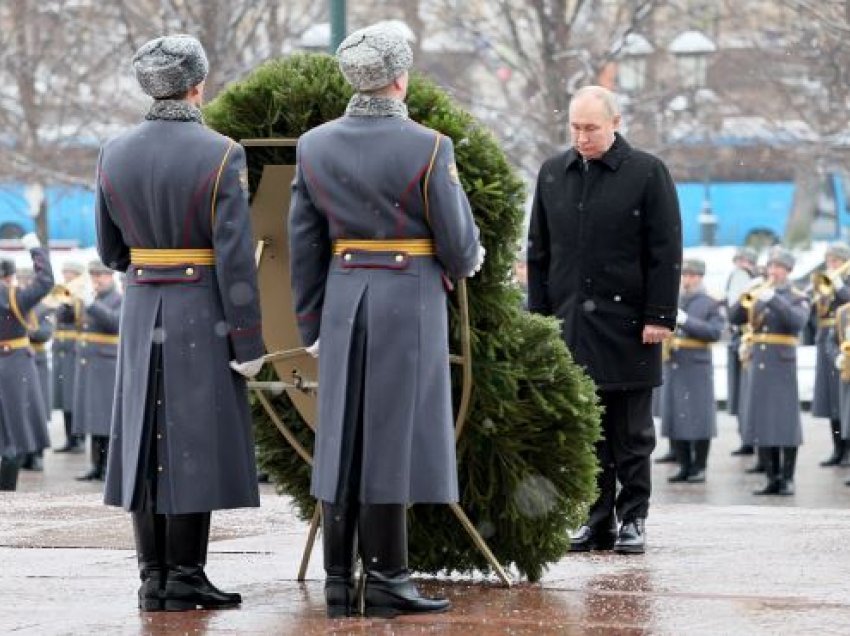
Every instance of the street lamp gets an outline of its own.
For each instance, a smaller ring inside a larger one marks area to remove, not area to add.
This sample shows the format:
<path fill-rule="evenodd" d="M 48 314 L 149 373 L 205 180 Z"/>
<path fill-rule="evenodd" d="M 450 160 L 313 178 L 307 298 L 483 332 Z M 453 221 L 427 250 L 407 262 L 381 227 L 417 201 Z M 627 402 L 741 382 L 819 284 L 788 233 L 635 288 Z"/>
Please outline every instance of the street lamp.
<path fill-rule="evenodd" d="M 619 48 L 620 61 L 618 65 L 617 82 L 620 89 L 627 93 L 638 93 L 644 89 L 647 75 L 647 58 L 654 52 L 654 48 L 644 36 L 636 33 L 630 33 L 621 41 Z"/>
<path fill-rule="evenodd" d="M 693 112 L 696 118 L 701 93 L 710 93 L 706 88 L 708 77 L 708 65 L 710 58 L 717 50 L 713 41 L 701 32 L 694 30 L 689 30 L 678 35 L 669 45 L 668 51 L 675 56 L 680 79 L 682 86 L 692 91 L 693 95 L 689 101 Z M 711 205 L 709 163 L 706 158 L 704 166 L 704 197 L 698 218 L 701 244 L 710 246 L 715 244 L 718 221 Z M 701 141 L 707 146 L 711 141 L 707 125 L 705 125 Z"/>
<path fill-rule="evenodd" d="M 329 49 L 330 53 L 334 54 L 338 46 L 346 36 L 346 0 L 330 0 L 330 11 L 331 37 Z"/>

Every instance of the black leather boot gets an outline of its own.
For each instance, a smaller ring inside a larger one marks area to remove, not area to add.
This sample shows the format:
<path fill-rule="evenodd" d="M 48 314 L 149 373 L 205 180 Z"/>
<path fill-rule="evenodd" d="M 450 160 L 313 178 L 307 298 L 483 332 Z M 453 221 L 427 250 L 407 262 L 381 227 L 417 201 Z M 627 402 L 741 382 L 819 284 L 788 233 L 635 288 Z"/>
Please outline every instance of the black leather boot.
<path fill-rule="evenodd" d="M 744 444 L 742 444 L 739 448 L 731 452 L 731 456 L 746 456 L 753 455 L 755 452 L 753 446 Z"/>
<path fill-rule="evenodd" d="M 139 608 L 143 611 L 164 611 L 164 591 L 167 569 L 165 561 L 165 541 L 166 521 L 165 516 L 146 511 L 132 512 L 132 519 L 141 583 L 138 593 Z"/>
<path fill-rule="evenodd" d="M 841 425 L 840 420 L 830 420 L 831 433 L 833 446 L 832 454 L 825 460 L 820 462 L 820 466 L 829 467 L 840 465 L 845 455 L 845 442 L 842 438 L 841 433 Z"/>
<path fill-rule="evenodd" d="M 761 460 L 765 467 L 767 482 L 763 488 L 753 492 L 754 495 L 778 495 L 782 486 L 782 482 L 780 462 L 780 447 L 760 447 L 759 452 Z"/>
<path fill-rule="evenodd" d="M 241 595 L 237 593 L 229 593 L 219 590 L 207 579 L 204 569 L 206 562 L 210 522 L 210 512 L 175 515 L 166 515 L 166 560 L 168 568 L 164 592 L 164 609 L 168 611 L 184 611 L 198 609 L 217 609 L 235 607 L 241 604 Z"/>
<path fill-rule="evenodd" d="M 766 455 L 763 453 L 761 448 L 755 448 L 756 458 L 756 463 L 749 468 L 745 469 L 745 473 L 751 474 L 762 473 L 766 472 L 766 468 L 765 459 Z"/>
<path fill-rule="evenodd" d="M 64 445 L 53 450 L 54 453 L 80 453 L 84 451 L 83 447 L 82 440 L 77 436 L 72 433 L 72 413 L 68 411 L 63 411 L 64 425 L 64 429 L 66 437 L 66 441 Z"/>
<path fill-rule="evenodd" d="M 618 528 L 616 514 L 612 512 L 608 519 L 604 523 L 595 526 L 585 525 L 581 526 L 570 538 L 570 552 L 585 552 L 593 550 L 611 550 L 617 538 Z"/>
<path fill-rule="evenodd" d="M 42 451 L 24 454 L 24 458 L 20 466 L 21 470 L 27 470 L 35 472 L 43 472 L 43 464 Z"/>
<path fill-rule="evenodd" d="M 434 599 L 422 597 L 410 578 L 407 559 L 406 507 L 401 504 L 360 504 L 358 534 L 362 561 L 366 576 L 364 603 L 364 615 L 390 618 L 402 614 L 414 614 L 444 612 L 452 606 L 447 599 Z"/>
<path fill-rule="evenodd" d="M 106 457 L 109 437 L 105 436 L 99 436 L 93 435 L 91 438 L 91 468 L 85 473 L 75 478 L 80 481 L 103 481 L 105 475 Z"/>
<path fill-rule="evenodd" d="M 797 452 L 797 447 L 783 447 L 782 454 L 781 477 L 779 481 L 778 495 L 788 496 L 793 495 L 795 491 L 794 480 Z"/>
<path fill-rule="evenodd" d="M 687 479 L 688 483 L 702 483 L 706 481 L 706 477 L 707 459 L 710 447 L 710 440 L 707 439 L 703 440 L 697 440 L 692 443 L 694 448 L 694 462 L 690 473 Z"/>
<path fill-rule="evenodd" d="M 16 491 L 20 464 L 20 459 L 18 456 L 8 457 L 3 456 L 0 460 L 0 491 Z"/>
<path fill-rule="evenodd" d="M 668 478 L 668 482 L 673 483 L 686 482 L 692 470 L 692 451 L 690 441 L 678 440 L 670 443 L 674 446 L 679 464 L 679 471 Z"/>
<path fill-rule="evenodd" d="M 324 565 L 326 573 L 325 590 L 327 616 L 333 618 L 357 615 L 356 585 L 352 577 L 355 551 L 355 535 L 358 519 L 358 505 L 332 504 L 322 501 L 322 532 L 324 559 Z"/>

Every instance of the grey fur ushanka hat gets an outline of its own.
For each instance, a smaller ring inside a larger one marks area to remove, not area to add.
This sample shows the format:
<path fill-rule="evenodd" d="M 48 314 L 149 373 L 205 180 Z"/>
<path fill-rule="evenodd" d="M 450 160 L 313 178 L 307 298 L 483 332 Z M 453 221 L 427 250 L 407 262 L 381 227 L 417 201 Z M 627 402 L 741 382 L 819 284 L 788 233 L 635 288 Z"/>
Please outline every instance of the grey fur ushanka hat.
<path fill-rule="evenodd" d="M 788 270 L 789 272 L 794 269 L 795 263 L 795 257 L 789 250 L 777 245 L 770 249 L 767 261 L 767 265 L 774 263 L 782 266 Z"/>
<path fill-rule="evenodd" d="M 178 95 L 199 84 L 206 78 L 209 68 L 208 61 L 202 45 L 197 39 L 189 35 L 179 34 L 159 37 L 149 41 L 139 48 L 132 60 L 137 80 L 145 93 L 157 99 Z"/>
<path fill-rule="evenodd" d="M 336 52 L 340 69 L 346 79 L 356 91 L 361 92 L 376 90 L 387 86 L 411 67 L 413 58 L 411 49 L 401 29 L 388 22 L 380 22 L 356 31 L 343 40 Z"/>

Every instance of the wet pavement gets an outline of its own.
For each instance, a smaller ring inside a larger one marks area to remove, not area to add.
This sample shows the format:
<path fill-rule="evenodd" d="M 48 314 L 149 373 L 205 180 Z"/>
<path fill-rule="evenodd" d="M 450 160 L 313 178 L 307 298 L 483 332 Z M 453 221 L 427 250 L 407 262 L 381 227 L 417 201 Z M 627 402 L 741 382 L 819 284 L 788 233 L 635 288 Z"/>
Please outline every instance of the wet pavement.
<path fill-rule="evenodd" d="M 670 485 L 665 478 L 674 469 L 668 465 L 654 465 L 655 492 L 648 525 L 649 550 L 643 556 L 620 556 L 608 553 L 567 556 L 548 570 L 540 584 L 521 583 L 505 590 L 492 580 L 466 578 L 427 580 L 421 584 L 428 593 L 447 594 L 455 606 L 448 614 L 387 620 L 351 619 L 329 621 L 324 616 L 320 549 L 314 551 L 306 584 L 295 580 L 308 528 L 292 514 L 288 500 L 264 485 L 261 509 L 214 513 L 208 574 L 220 587 L 243 593 L 244 607 L 235 611 L 140 614 L 135 606 L 136 572 L 128 514 L 100 504 L 100 485 L 75 482 L 72 477 L 86 469 L 85 455 L 45 455 L 45 473 L 23 473 L 18 494 L 0 494 L 0 633 L 40 634 L 326 634 L 850 634 L 850 599 L 846 576 L 850 567 L 850 489 L 843 484 L 850 470 L 818 468 L 817 463 L 829 454 L 828 423 L 804 416 L 805 439 L 798 462 L 797 495 L 787 498 L 761 498 L 750 495 L 763 478 L 742 473 L 753 458 L 734 458 L 728 454 L 737 444 L 732 418 L 720 417 L 720 435 L 710 455 L 708 482 L 704 484 Z"/>

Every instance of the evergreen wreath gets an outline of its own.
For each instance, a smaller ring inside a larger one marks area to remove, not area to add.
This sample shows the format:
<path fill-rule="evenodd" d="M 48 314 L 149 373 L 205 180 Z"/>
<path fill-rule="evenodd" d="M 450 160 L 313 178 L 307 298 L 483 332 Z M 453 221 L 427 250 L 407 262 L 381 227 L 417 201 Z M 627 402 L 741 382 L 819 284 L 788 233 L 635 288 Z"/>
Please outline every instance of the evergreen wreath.
<path fill-rule="evenodd" d="M 524 183 L 510 166 L 494 137 L 429 80 L 414 74 L 411 78 L 407 101 L 411 118 L 453 139 L 461 181 L 470 201 L 487 253 L 483 270 L 468 282 L 474 385 L 468 421 L 457 447 L 461 505 L 499 560 L 533 581 L 539 580 L 546 565 L 560 559 L 569 549 L 569 529 L 579 525 L 596 494 L 595 477 L 597 469 L 594 445 L 600 435 L 600 411 L 593 383 L 571 359 L 554 319 L 531 315 L 522 309 L 521 294 L 511 275 L 523 221 Z M 206 123 L 234 139 L 299 136 L 311 128 L 342 115 L 352 92 L 330 55 L 298 54 L 264 63 L 244 79 L 227 87 L 204 111 Z M 446 505 L 415 505 L 409 511 L 410 566 L 413 570 L 426 573 L 488 571 L 488 564 Z M 309 494 L 310 468 L 289 446 L 257 402 L 253 406 L 260 467 L 270 474 L 279 491 L 291 496 L 301 518 L 309 521 L 316 503 Z M 313 435 L 284 393 L 273 398 L 273 405 L 307 449 L 313 448 Z M 254 192 L 263 165 L 277 153 L 292 153 L 293 149 L 277 148 L 249 154 L 249 181 Z M 459 352 L 459 328 L 453 296 L 451 300 L 450 351 Z M 453 373 L 453 388 L 459 396 L 460 373 Z M 274 379 L 274 372 L 267 367 L 261 379 Z"/>

